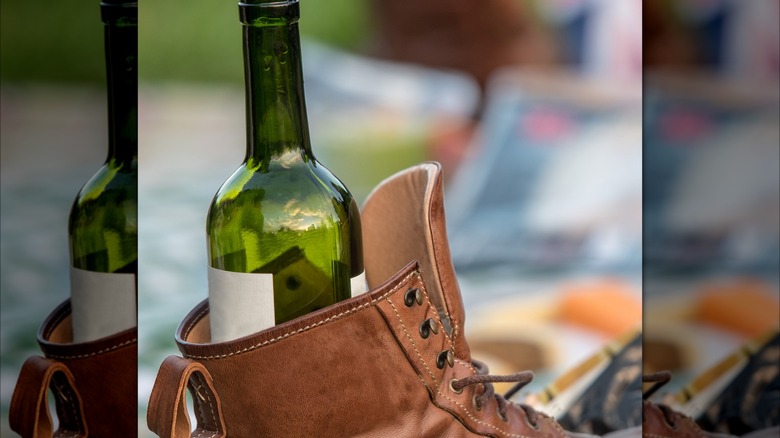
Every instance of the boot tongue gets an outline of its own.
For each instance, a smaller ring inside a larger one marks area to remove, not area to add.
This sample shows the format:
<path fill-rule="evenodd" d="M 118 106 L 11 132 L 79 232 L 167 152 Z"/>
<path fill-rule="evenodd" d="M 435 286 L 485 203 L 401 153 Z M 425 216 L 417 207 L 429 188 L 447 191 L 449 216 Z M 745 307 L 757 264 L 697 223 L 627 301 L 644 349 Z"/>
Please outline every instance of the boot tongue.
<path fill-rule="evenodd" d="M 431 300 L 438 309 L 443 322 L 454 343 L 456 357 L 470 361 L 470 355 L 463 334 L 465 316 L 459 288 L 452 263 L 447 238 L 441 172 L 441 165 L 432 162 L 418 165 L 398 173 L 382 182 L 368 197 L 361 213 L 363 231 L 364 261 L 368 284 L 373 289 L 414 260 L 419 261 L 421 273 Z"/>

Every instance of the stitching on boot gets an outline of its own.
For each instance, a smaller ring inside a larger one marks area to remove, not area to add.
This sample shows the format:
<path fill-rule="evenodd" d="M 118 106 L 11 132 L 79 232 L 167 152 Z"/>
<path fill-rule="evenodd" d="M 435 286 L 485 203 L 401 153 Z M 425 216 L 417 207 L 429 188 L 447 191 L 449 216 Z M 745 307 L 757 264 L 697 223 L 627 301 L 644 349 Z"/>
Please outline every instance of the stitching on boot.
<path fill-rule="evenodd" d="M 457 319 L 456 318 L 452 318 L 453 332 L 453 339 L 457 339 L 458 337 L 460 324 L 459 324 Z M 454 352 L 455 347 L 453 345 L 453 352 L 455 355 L 455 350 Z"/>
<path fill-rule="evenodd" d="M 195 434 L 190 438 L 214 438 L 218 435 L 214 432 L 201 429 L 196 429 Z M 206 432 L 208 432 L 208 435 L 205 435 Z"/>
<path fill-rule="evenodd" d="M 133 343 L 137 341 L 137 338 L 133 338 L 133 339 L 95 352 L 87 354 L 75 355 L 59 355 L 47 354 L 47 357 L 51 358 L 62 359 L 76 359 L 89 357 L 105 353 Z"/>
<path fill-rule="evenodd" d="M 290 336 L 304 332 L 333 320 L 335 320 L 354 312 L 373 305 L 394 293 L 403 286 L 408 283 L 409 278 L 415 276 L 419 277 L 417 270 L 410 273 L 388 292 L 381 296 L 367 303 L 365 303 L 318 322 L 279 336 L 239 350 L 219 355 L 202 356 L 198 355 L 183 354 L 184 357 L 195 359 L 201 359 L 205 360 L 223 358 L 247 352 L 284 339 Z"/>
<path fill-rule="evenodd" d="M 441 330 L 448 342 L 450 347 L 452 349 L 454 356 L 456 353 L 455 346 L 451 338 L 443 328 L 444 326 L 439 316 L 438 309 L 433 305 L 427 292 L 427 289 L 424 283 L 421 282 L 420 287 L 425 297 L 428 304 L 434 311 L 434 315 L 442 330 Z M 455 331 L 454 334 L 458 332 Z"/>
<path fill-rule="evenodd" d="M 209 391 L 202 391 L 206 393 L 204 394 L 199 391 L 197 389 L 195 392 L 206 398 L 212 416 L 210 417 L 211 423 L 204 421 L 206 427 L 212 426 L 216 429 L 218 429 L 218 422 L 214 410 L 211 397 Z M 195 438 L 214 438 L 218 432 L 211 431 L 207 429 L 198 428 L 195 432 L 198 433 L 192 437 Z M 196 400 L 196 397 L 193 397 L 194 402 L 198 405 L 198 409 L 196 409 L 196 414 L 199 422 L 203 419 L 205 412 L 201 403 Z M 195 372 L 190 376 L 195 378 L 200 388 L 206 387 L 205 379 L 199 372 Z"/>
<path fill-rule="evenodd" d="M 83 427 L 82 424 L 81 417 L 78 412 L 76 405 L 76 397 L 75 392 L 69 386 L 66 390 L 68 394 L 71 401 L 69 404 L 72 412 L 76 421 L 77 429 L 82 431 Z M 78 436 L 78 431 L 74 431 L 74 436 Z"/>
<path fill-rule="evenodd" d="M 439 395 L 453 403 L 462 409 L 467 416 L 475 422 L 489 427 L 507 436 L 517 438 L 533 438 L 525 435 L 516 434 L 503 430 L 492 424 L 482 421 L 471 415 L 468 409 L 459 402 L 455 400 L 444 394 L 437 388 L 437 392 Z"/>
<path fill-rule="evenodd" d="M 438 389 L 439 384 L 438 380 L 429 367 L 426 362 L 422 357 L 413 340 L 411 336 L 407 330 L 403 322 L 397 309 L 390 299 L 385 300 L 390 304 L 393 309 L 400 324 L 404 332 L 411 343 L 417 356 L 424 366 L 433 380 Z"/>
<path fill-rule="evenodd" d="M 553 418 L 546 415 L 547 414 L 542 414 L 545 415 L 543 416 L 550 419 L 557 430 L 559 430 L 562 435 L 563 436 L 567 436 L 567 434 L 566 432 L 558 422 L 558 421 Z"/>
<path fill-rule="evenodd" d="M 218 423 L 212 402 L 212 399 L 204 378 L 200 372 L 195 372 L 190 376 L 195 378 L 198 388 L 195 389 L 196 395 L 200 395 L 201 397 L 205 398 L 208 404 L 211 416 L 206 418 L 206 412 L 201 402 L 195 401 L 198 407 L 196 414 L 198 418 L 198 421 L 203 421 L 207 432 L 209 427 L 218 428 Z M 213 436 L 214 432 L 210 431 Z M 199 389 L 203 389 L 202 393 Z"/>
<path fill-rule="evenodd" d="M 81 416 L 78 415 L 78 411 L 76 407 L 76 398 L 75 391 L 71 389 L 70 383 L 66 377 L 63 372 L 63 377 L 67 385 L 62 385 L 59 390 L 67 392 L 67 398 L 73 402 L 63 402 L 69 407 L 74 419 L 78 430 L 64 433 L 64 436 L 72 435 L 75 436 L 79 436 L 80 432 L 83 428 L 81 420 Z M 57 380 L 56 372 L 52 377 L 52 381 Z M 61 432 L 60 435 L 63 435 Z"/>
<path fill-rule="evenodd" d="M 475 374 L 477 374 L 477 372 L 475 368 L 469 363 L 461 360 L 457 358 L 455 358 L 456 363 L 458 363 L 462 365 L 470 370 Z"/>
<path fill-rule="evenodd" d="M 700 427 L 697 425 L 693 419 L 686 415 L 683 415 L 682 418 L 691 425 L 694 430 L 697 431 L 697 436 L 704 437 L 705 437 L 704 433 L 702 432 Z"/>

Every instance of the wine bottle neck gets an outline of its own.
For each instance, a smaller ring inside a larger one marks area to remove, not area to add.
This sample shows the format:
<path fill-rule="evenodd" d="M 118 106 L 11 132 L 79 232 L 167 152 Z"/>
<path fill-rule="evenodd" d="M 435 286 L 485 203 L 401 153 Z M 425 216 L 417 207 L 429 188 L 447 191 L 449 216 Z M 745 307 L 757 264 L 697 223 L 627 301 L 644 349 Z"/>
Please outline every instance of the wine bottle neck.
<path fill-rule="evenodd" d="M 270 162 L 292 152 L 313 159 L 311 151 L 303 88 L 300 42 L 298 25 L 299 7 L 296 1 L 261 3 L 240 3 L 239 8 L 243 29 L 244 58 L 246 89 L 247 144 L 246 162 L 251 166 L 267 167 Z"/>
<path fill-rule="evenodd" d="M 104 24 L 105 47 L 108 97 L 108 126 L 109 142 L 108 161 L 114 161 L 118 164 L 129 163 L 137 158 L 137 30 L 137 2 L 105 2 L 100 5 Z"/>

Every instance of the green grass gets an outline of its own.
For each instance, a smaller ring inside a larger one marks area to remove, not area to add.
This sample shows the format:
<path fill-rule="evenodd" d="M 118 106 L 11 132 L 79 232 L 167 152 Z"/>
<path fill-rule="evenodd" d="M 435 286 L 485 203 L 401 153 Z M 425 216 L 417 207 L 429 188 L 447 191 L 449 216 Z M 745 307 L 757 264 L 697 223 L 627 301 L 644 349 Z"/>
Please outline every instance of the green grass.
<path fill-rule="evenodd" d="M 87 83 L 102 84 L 105 76 L 102 26 L 99 10 L 99 0 L 53 1 L 43 4 L 26 0 L 0 0 L 0 37 L 0 78 L 5 81 L 24 82 Z M 139 79 L 143 81 L 212 81 L 241 83 L 243 77 L 241 31 L 236 0 L 139 0 Z M 364 0 L 302 0 L 300 29 L 303 36 L 346 49 L 360 49 L 369 38 L 368 5 Z"/>

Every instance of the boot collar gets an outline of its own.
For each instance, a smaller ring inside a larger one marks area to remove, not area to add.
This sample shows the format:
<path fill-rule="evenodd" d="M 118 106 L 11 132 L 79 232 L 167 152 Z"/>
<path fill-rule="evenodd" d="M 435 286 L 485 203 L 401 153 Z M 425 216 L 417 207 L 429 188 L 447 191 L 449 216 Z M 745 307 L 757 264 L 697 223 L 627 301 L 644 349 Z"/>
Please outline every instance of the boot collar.
<path fill-rule="evenodd" d="M 438 310 L 444 327 L 455 344 L 459 359 L 470 360 L 469 350 L 463 335 L 465 316 L 459 288 L 452 262 L 447 238 L 441 166 L 434 162 L 427 162 L 410 168 L 387 178 L 374 189 L 365 201 L 362 211 L 364 258 L 369 286 L 374 287 L 397 272 L 411 260 L 418 261 L 422 277 L 426 285 L 431 300 Z"/>

